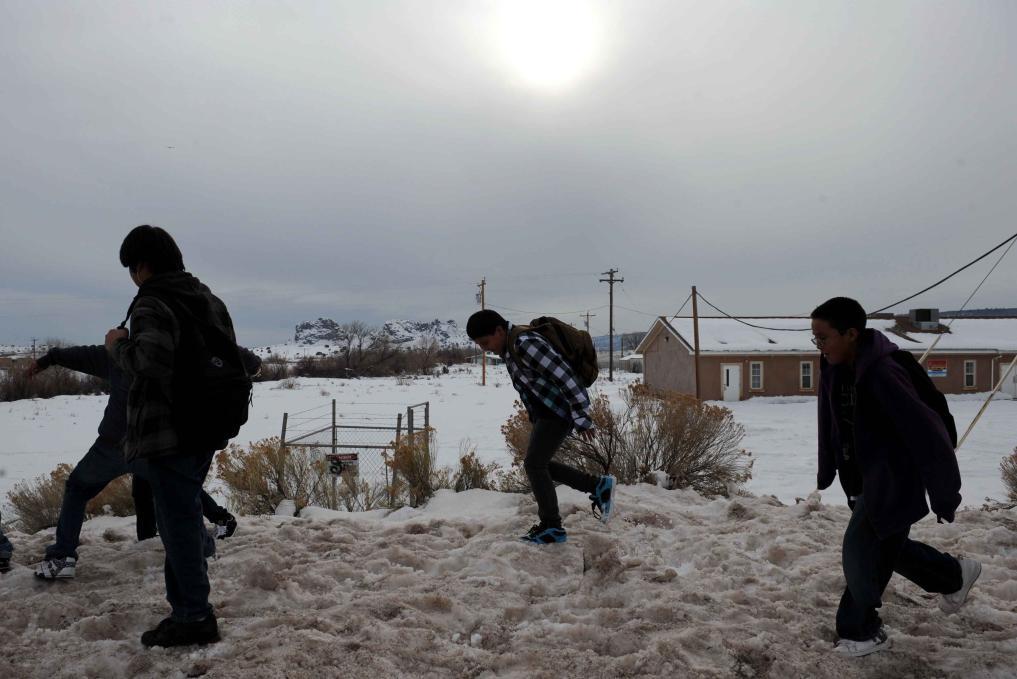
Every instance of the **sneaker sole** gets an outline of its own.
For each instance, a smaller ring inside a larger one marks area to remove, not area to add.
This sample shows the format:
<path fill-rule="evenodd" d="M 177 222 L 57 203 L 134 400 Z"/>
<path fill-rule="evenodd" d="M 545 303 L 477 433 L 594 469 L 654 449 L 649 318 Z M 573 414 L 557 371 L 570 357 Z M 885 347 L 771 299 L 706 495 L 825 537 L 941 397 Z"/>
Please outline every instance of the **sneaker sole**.
<path fill-rule="evenodd" d="M 856 657 L 854 658 L 864 657 L 872 654 L 891 649 L 893 645 L 893 641 L 892 638 L 888 638 L 885 642 L 863 651 L 857 652 L 851 652 L 836 650 L 835 652 L 844 657 Z"/>
<path fill-rule="evenodd" d="M 958 612 L 966 602 L 970 591 L 981 575 L 982 569 L 982 563 L 972 560 L 973 563 L 977 564 L 977 568 L 974 576 L 969 583 L 958 592 L 962 596 L 961 601 L 957 604 L 949 604 L 945 599 L 941 598 L 939 603 L 939 607 L 941 611 L 947 614 L 952 614 Z"/>

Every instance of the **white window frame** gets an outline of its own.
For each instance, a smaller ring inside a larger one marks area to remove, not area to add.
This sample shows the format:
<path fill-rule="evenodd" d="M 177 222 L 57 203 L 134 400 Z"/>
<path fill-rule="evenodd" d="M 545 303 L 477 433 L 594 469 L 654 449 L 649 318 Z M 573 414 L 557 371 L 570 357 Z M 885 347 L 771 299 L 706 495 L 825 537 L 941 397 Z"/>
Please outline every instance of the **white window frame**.
<path fill-rule="evenodd" d="M 815 369 L 813 361 L 800 361 L 799 376 L 799 386 L 801 391 L 813 391 L 815 388 Z M 807 365 L 809 369 L 808 375 L 809 385 L 807 388 L 804 384 L 805 375 L 803 369 Z"/>
<path fill-rule="evenodd" d="M 964 369 L 963 376 L 963 389 L 977 389 L 977 360 L 965 360 L 963 365 Z M 969 373 L 971 378 L 971 385 L 968 384 L 968 379 Z M 970 374 L 968 371 L 969 365 L 971 368 Z"/>
<path fill-rule="evenodd" d="M 762 391 L 764 388 L 764 361 L 749 361 L 749 387 L 750 391 Z M 753 367 L 757 365 L 759 366 L 759 382 L 758 386 L 754 386 L 754 382 Z"/>

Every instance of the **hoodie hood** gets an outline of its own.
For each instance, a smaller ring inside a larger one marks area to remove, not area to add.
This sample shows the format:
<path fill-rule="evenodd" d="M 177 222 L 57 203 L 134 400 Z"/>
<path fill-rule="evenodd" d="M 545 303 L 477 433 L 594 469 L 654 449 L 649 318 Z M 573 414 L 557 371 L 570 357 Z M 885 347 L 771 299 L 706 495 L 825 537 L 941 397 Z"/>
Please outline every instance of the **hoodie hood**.
<path fill-rule="evenodd" d="M 872 329 L 865 329 L 858 347 L 858 351 L 855 361 L 856 382 L 860 381 L 872 366 L 886 356 L 890 355 L 899 348 L 882 333 Z"/>

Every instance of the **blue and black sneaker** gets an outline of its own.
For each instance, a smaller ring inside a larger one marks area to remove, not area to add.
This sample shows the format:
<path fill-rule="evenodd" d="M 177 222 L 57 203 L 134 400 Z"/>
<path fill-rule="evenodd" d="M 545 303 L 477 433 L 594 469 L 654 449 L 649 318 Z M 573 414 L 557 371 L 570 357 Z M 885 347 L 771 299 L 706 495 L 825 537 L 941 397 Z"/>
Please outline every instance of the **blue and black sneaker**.
<path fill-rule="evenodd" d="M 558 526 L 549 526 L 542 524 L 538 524 L 531 527 L 531 529 L 523 536 L 520 539 L 526 542 L 530 542 L 536 544 L 544 544 L 563 543 L 567 541 L 567 535 L 564 529 Z"/>
<path fill-rule="evenodd" d="M 594 516 L 606 524 L 613 510 L 613 489 L 616 483 L 615 477 L 610 475 L 600 476 L 595 493 L 589 496 L 592 502 L 592 508 Z"/>

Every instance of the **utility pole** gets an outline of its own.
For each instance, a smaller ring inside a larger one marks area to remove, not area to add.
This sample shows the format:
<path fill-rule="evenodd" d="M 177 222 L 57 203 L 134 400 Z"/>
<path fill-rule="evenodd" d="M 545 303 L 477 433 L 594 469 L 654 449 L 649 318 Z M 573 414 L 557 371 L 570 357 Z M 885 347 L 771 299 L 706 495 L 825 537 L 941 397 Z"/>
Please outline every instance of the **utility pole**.
<path fill-rule="evenodd" d="M 700 353 L 699 332 L 698 315 L 697 292 L 696 286 L 692 286 L 693 323 L 694 327 L 694 364 L 695 386 L 695 394 L 698 401 L 701 397 L 700 390 Z"/>
<path fill-rule="evenodd" d="M 485 304 L 486 300 L 485 296 L 486 290 L 486 278 L 485 276 L 477 286 L 480 290 L 477 294 L 477 300 L 481 306 L 481 310 L 486 309 Z M 481 347 L 482 363 L 482 386 L 486 386 L 486 351 Z"/>
<path fill-rule="evenodd" d="M 590 331 L 590 318 L 596 316 L 596 314 L 592 314 L 588 311 L 584 314 L 580 314 L 585 320 L 585 328 L 587 333 L 591 332 Z"/>
<path fill-rule="evenodd" d="M 36 344 L 37 338 L 33 337 L 32 340 L 32 357 L 34 361 L 36 358 Z"/>
<path fill-rule="evenodd" d="M 615 278 L 615 274 L 618 273 L 618 269 L 611 269 L 607 272 L 601 274 L 608 276 L 607 280 L 603 278 L 599 281 L 609 283 L 609 365 L 609 381 L 613 381 L 614 326 L 613 323 L 613 284 L 625 282 L 623 278 Z"/>

